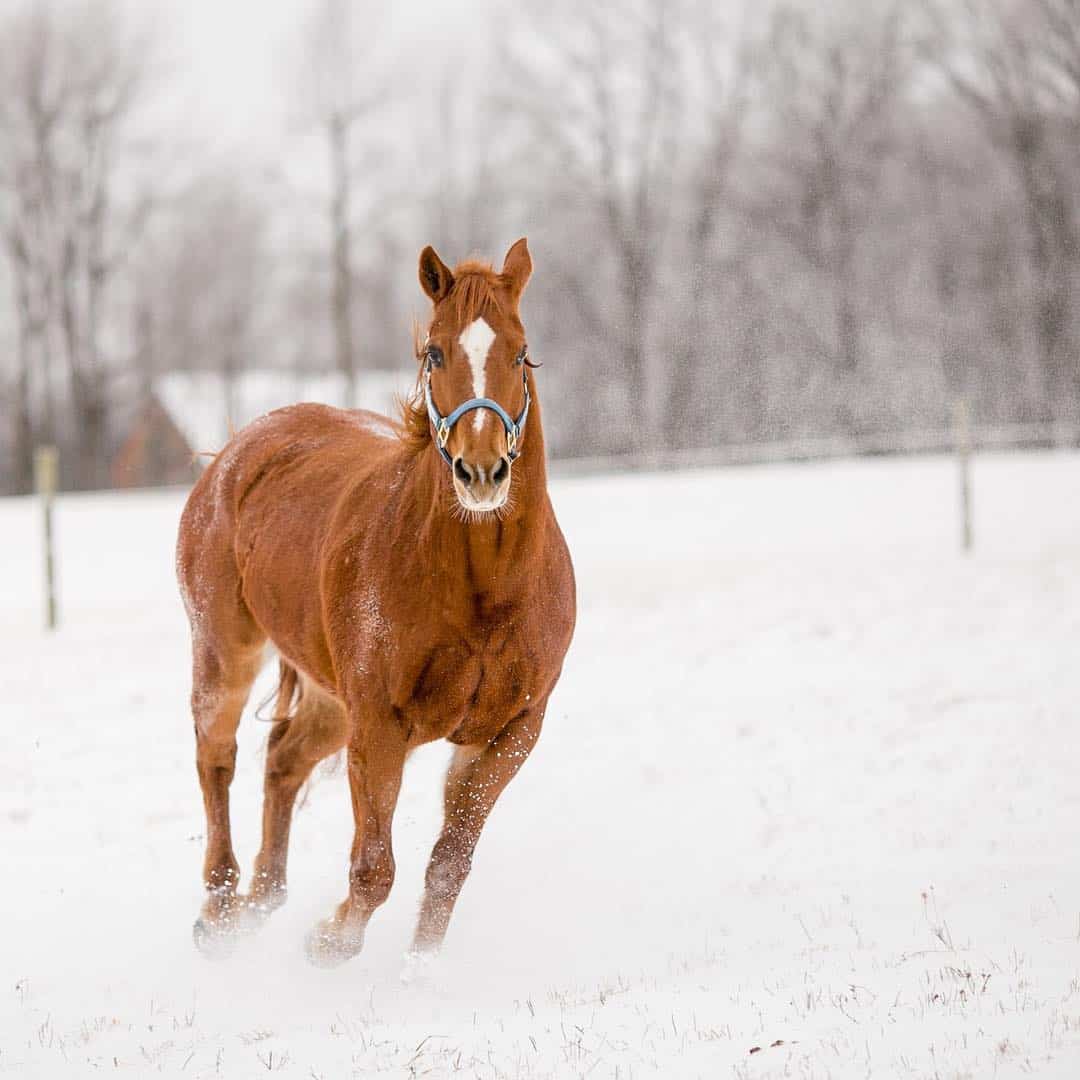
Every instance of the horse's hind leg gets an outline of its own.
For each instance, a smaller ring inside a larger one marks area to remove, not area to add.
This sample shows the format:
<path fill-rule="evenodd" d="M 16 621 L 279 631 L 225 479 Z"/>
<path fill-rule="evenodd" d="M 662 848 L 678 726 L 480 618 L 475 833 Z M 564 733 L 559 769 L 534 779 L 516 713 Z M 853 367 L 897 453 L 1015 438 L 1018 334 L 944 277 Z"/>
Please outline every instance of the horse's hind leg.
<path fill-rule="evenodd" d="M 191 704 L 196 740 L 196 762 L 206 817 L 206 846 L 203 877 L 208 896 L 194 930 L 196 945 L 210 952 L 223 931 L 234 929 L 239 868 L 232 847 L 229 808 L 229 788 L 235 772 L 237 726 L 253 682 L 260 667 L 266 636 L 243 600 L 240 576 L 233 546 L 233 522 L 220 503 L 214 465 L 198 482 L 182 515 L 176 554 L 178 581 L 191 627 L 193 666 Z"/>
<path fill-rule="evenodd" d="M 269 739 L 265 774 L 262 845 L 255 861 L 250 899 L 260 913 L 267 914 L 282 904 L 286 895 L 286 871 L 289 837 L 294 805 L 299 791 L 317 763 L 345 746 L 347 732 L 345 711 L 339 704 L 309 683 L 304 684 L 294 715 L 288 716 L 296 672 L 283 663 L 276 713 L 281 719 L 276 722 Z"/>
<path fill-rule="evenodd" d="M 262 643 L 223 649 L 206 644 L 197 635 L 194 644 L 192 706 L 196 739 L 196 763 L 205 809 L 207 834 L 203 876 L 208 895 L 194 932 L 196 944 L 205 951 L 211 951 L 214 938 L 229 929 L 236 912 L 235 896 L 239 877 L 239 867 L 232 847 L 229 805 L 229 789 L 235 772 L 236 734 L 242 711 L 261 662 Z"/>

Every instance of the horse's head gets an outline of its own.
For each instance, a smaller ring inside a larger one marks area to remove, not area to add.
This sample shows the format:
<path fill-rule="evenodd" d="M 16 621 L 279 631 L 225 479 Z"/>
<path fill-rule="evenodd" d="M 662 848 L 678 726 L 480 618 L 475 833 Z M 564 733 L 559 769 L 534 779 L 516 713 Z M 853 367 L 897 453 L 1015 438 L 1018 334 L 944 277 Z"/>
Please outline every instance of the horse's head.
<path fill-rule="evenodd" d="M 421 357 L 429 412 L 437 446 L 450 468 L 458 501 L 466 511 L 496 511 L 505 504 L 510 488 L 512 464 L 520 451 L 529 402 L 526 375 L 528 360 L 525 332 L 518 314 L 518 302 L 531 273 L 532 263 L 524 237 L 509 249 L 500 273 L 478 262 L 464 262 L 451 271 L 429 245 L 419 256 L 419 283 L 434 304 L 433 316 Z"/>

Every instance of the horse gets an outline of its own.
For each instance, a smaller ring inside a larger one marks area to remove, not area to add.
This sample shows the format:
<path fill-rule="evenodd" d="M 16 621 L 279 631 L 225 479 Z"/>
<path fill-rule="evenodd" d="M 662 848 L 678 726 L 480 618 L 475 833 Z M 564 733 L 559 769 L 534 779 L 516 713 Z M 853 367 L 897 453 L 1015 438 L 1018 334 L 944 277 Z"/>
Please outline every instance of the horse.
<path fill-rule="evenodd" d="M 344 749 L 354 822 L 345 900 L 305 940 L 309 960 L 329 967 L 361 951 L 368 921 L 391 892 L 395 868 L 390 832 L 406 757 L 419 745 L 445 738 L 454 748 L 445 781 L 443 824 L 431 854 L 409 959 L 429 959 L 439 950 L 488 814 L 535 746 L 573 634 L 577 603 L 571 557 L 548 496 L 541 407 L 518 305 L 533 268 L 524 237 L 506 253 L 501 271 L 474 259 L 450 269 L 429 245 L 419 256 L 419 281 L 432 306 L 428 335 L 418 347 L 418 386 L 396 421 L 371 412 L 303 403 L 269 412 L 235 434 L 195 482 L 180 520 L 176 570 L 191 630 L 196 764 L 206 814 L 205 899 L 194 927 L 195 943 L 212 956 L 285 902 L 289 830 L 297 794 L 319 761 Z M 236 732 L 251 687 L 269 648 L 279 655 L 279 685 L 266 754 L 261 842 L 247 895 L 239 893 L 240 870 L 231 843 L 229 789 L 235 772 Z"/>

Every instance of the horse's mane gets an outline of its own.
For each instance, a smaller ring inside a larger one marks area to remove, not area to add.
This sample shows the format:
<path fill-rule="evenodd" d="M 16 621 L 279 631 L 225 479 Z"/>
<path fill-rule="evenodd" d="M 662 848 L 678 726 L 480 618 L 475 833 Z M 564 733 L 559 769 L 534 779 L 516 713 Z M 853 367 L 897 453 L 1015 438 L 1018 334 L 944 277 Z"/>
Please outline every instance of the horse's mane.
<path fill-rule="evenodd" d="M 507 286 L 506 281 L 487 263 L 476 260 L 466 260 L 453 269 L 454 284 L 443 302 L 456 325 L 464 326 L 481 316 L 483 310 L 493 307 L 501 313 L 498 290 Z M 424 397 L 422 360 L 427 338 L 427 328 L 422 331 L 419 323 L 414 323 L 414 350 L 418 365 L 417 380 L 413 391 L 409 398 L 400 402 L 403 441 L 414 454 L 420 453 L 431 441 L 431 430 Z"/>

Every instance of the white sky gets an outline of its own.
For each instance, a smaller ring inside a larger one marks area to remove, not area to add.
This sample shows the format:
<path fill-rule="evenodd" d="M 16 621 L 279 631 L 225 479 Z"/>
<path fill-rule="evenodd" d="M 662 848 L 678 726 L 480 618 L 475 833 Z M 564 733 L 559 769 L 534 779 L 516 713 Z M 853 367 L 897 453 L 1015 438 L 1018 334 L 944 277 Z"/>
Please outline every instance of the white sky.
<path fill-rule="evenodd" d="M 175 98 L 180 126 L 204 144 L 237 151 L 264 149 L 277 142 L 290 123 L 290 86 L 296 79 L 294 40 L 313 3 L 303 0 L 126 0 L 133 12 L 154 22 L 164 69 L 161 76 Z M 444 54 L 450 37 L 454 48 L 469 48 L 469 28 L 476 26 L 475 11 L 492 6 L 489 0 L 396 0 L 392 5 L 380 5 L 387 23 L 380 28 L 383 59 L 400 56 L 400 78 L 407 78 L 412 57 L 419 57 L 425 44 Z"/>
<path fill-rule="evenodd" d="M 274 0 L 262 3 L 252 0 L 156 0 L 166 21 L 167 42 L 163 46 L 169 79 L 174 79 L 201 118 L 241 141 L 250 136 L 253 127 L 264 133 L 280 109 L 280 86 L 274 80 L 275 67 L 287 62 L 287 45 L 297 13 L 295 4 Z"/>

